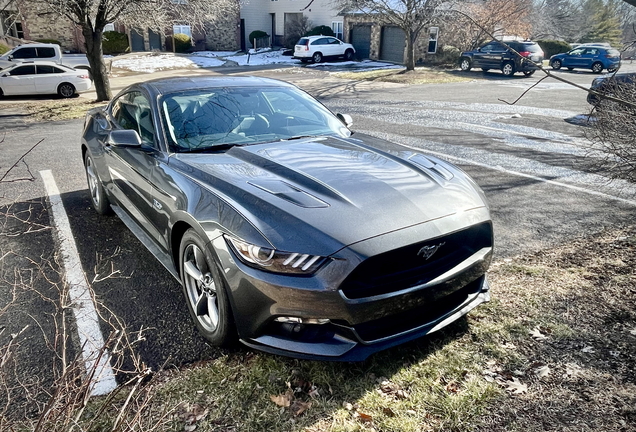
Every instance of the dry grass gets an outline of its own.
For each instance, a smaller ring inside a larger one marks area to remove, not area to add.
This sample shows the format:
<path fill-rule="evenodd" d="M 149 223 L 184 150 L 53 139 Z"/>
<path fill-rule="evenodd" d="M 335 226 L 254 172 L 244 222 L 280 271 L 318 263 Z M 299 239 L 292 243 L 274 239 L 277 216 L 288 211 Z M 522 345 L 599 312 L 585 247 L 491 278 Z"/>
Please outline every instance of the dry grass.
<path fill-rule="evenodd" d="M 363 363 L 342 364 L 293 360 L 242 350 L 220 352 L 219 358 L 178 371 L 166 372 L 155 377 L 154 403 L 170 408 L 179 405 L 171 418 L 172 431 L 184 430 L 196 425 L 198 430 L 223 431 L 430 431 L 636 431 L 636 226 L 610 232 L 538 254 L 497 263 L 491 271 L 494 301 L 473 311 L 468 318 L 431 337 L 378 354 Z"/>
<path fill-rule="evenodd" d="M 433 84 L 471 81 L 470 77 L 459 75 L 450 71 L 439 69 L 421 67 L 411 71 L 406 71 L 402 69 L 386 69 L 370 71 L 350 72 L 340 72 L 332 74 L 339 78 L 355 80 L 376 81 L 396 83 L 412 85 L 415 84 Z"/>
<path fill-rule="evenodd" d="M 35 102 L 30 102 L 19 105 L 29 114 L 24 118 L 29 122 L 56 121 L 83 118 L 87 111 L 93 108 L 105 106 L 107 102 L 98 102 L 82 97 L 75 97 L 77 98 L 50 100 L 42 100 Z"/>

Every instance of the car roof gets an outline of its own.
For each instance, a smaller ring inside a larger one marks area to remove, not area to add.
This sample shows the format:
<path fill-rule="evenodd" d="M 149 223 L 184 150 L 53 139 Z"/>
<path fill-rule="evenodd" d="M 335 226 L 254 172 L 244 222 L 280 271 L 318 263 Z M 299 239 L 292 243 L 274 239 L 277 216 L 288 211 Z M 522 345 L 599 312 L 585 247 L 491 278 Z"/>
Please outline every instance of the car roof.
<path fill-rule="evenodd" d="M 31 61 L 26 61 L 17 63 L 14 65 L 5 69 L 5 70 L 10 68 L 12 69 L 16 67 L 27 65 L 46 65 L 60 67 L 58 66 L 63 66 L 63 67 L 68 69 L 70 67 L 62 65 L 52 61 L 36 60 L 29 60 Z"/>
<path fill-rule="evenodd" d="M 145 88 L 148 92 L 158 96 L 164 94 L 179 92 L 186 92 L 192 90 L 209 89 L 227 87 L 295 87 L 291 84 L 282 81 L 266 78 L 248 76 L 248 77 L 225 76 L 217 77 L 196 76 L 192 77 L 182 77 L 162 78 L 139 83 L 132 85 Z"/>
<path fill-rule="evenodd" d="M 305 36 L 300 39 L 305 39 L 314 40 L 319 38 L 330 37 L 335 38 L 335 36 L 327 35 L 314 35 L 310 36 Z"/>

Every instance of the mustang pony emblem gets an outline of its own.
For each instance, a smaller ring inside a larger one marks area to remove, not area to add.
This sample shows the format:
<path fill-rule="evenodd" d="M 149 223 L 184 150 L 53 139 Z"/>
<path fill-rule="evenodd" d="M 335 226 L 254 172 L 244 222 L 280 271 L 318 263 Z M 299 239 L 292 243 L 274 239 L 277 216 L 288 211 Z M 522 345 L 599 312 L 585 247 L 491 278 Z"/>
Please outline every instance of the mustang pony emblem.
<path fill-rule="evenodd" d="M 439 248 L 445 244 L 445 242 L 435 245 L 428 245 L 423 247 L 418 251 L 417 255 L 420 256 L 420 255 L 426 260 L 430 259 L 439 249 Z"/>

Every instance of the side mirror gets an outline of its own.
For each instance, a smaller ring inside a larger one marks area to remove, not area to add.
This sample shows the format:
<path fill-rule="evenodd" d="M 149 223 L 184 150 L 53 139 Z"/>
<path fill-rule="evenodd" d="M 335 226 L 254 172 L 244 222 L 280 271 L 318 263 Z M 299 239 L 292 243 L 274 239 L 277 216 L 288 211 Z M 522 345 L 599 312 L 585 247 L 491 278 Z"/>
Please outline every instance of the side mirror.
<path fill-rule="evenodd" d="M 345 126 L 350 127 L 353 125 L 353 120 L 351 116 L 347 114 L 342 114 L 338 113 L 336 115 Z"/>
<path fill-rule="evenodd" d="M 477 51 L 480 52 L 481 52 L 481 47 L 477 48 Z"/>
<path fill-rule="evenodd" d="M 106 144 L 116 147 L 141 147 L 142 143 L 141 139 L 139 135 L 136 131 L 132 130 L 125 129 L 123 130 L 112 130 L 108 135 L 106 142 Z"/>

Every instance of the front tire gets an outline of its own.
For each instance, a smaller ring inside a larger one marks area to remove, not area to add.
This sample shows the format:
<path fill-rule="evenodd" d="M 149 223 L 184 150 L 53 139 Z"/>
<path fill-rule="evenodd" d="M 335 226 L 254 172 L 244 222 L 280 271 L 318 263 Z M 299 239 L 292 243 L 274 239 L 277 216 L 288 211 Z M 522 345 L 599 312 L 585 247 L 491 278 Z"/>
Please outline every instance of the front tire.
<path fill-rule="evenodd" d="M 592 72 L 597 74 L 601 73 L 604 68 L 602 63 L 598 62 L 594 62 L 596 63 L 592 64 Z"/>
<path fill-rule="evenodd" d="M 323 58 L 322 54 L 320 52 L 316 52 L 312 57 L 313 62 L 316 63 L 321 63 L 323 59 Z"/>
<path fill-rule="evenodd" d="M 107 196 L 94 164 L 93 160 L 87 150 L 85 155 L 84 162 L 88 186 L 92 204 L 97 213 L 101 215 L 106 215 L 112 213 L 112 210 Z"/>
<path fill-rule="evenodd" d="M 193 229 L 189 229 L 183 236 L 180 246 L 180 270 L 183 292 L 191 315 L 199 332 L 214 346 L 225 346 L 234 340 L 234 327 L 226 288 L 220 272 L 215 262 L 207 251 L 204 242 Z"/>
<path fill-rule="evenodd" d="M 502 67 L 502 71 L 503 75 L 508 77 L 513 76 L 515 72 L 515 68 L 513 63 L 509 62 L 506 62 Z"/>
<path fill-rule="evenodd" d="M 460 60 L 460 69 L 463 71 L 470 71 L 472 67 L 471 60 L 465 57 Z"/>
<path fill-rule="evenodd" d="M 70 98 L 74 96 L 76 91 L 75 87 L 72 84 L 68 83 L 63 83 L 58 86 L 58 95 L 61 97 L 66 98 Z"/>
<path fill-rule="evenodd" d="M 562 67 L 562 63 L 560 60 L 556 59 L 552 61 L 551 64 L 552 69 L 557 70 L 558 70 Z"/>

